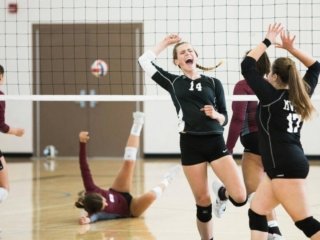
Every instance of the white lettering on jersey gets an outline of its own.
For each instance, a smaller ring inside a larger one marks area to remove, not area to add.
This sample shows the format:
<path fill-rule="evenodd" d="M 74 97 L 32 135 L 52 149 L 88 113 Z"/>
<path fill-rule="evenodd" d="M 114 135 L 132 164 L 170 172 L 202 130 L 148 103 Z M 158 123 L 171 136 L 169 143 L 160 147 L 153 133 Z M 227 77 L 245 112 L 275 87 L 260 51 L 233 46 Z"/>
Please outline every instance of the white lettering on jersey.
<path fill-rule="evenodd" d="M 297 133 L 299 129 L 301 120 L 300 115 L 296 113 L 289 113 L 287 117 L 288 123 L 288 125 L 287 132 L 292 133 Z M 284 105 L 283 109 L 287 111 L 291 111 L 291 112 L 295 111 L 294 107 L 291 102 L 292 101 L 286 100 L 284 100 Z"/>
<path fill-rule="evenodd" d="M 291 101 L 287 100 L 284 100 L 284 108 L 283 109 L 287 111 L 294 111 L 294 108 L 292 104 L 291 105 Z"/>
<path fill-rule="evenodd" d="M 297 133 L 299 129 L 301 120 L 300 116 L 296 113 L 289 113 L 287 117 L 288 122 L 288 126 L 287 131 L 290 133 Z"/>
<path fill-rule="evenodd" d="M 114 195 L 113 194 L 109 194 L 109 198 L 110 202 L 114 202 L 113 203 L 115 202 Z"/>
<path fill-rule="evenodd" d="M 195 87 L 197 90 L 198 91 L 202 91 L 202 86 L 200 82 L 196 84 Z M 192 81 L 191 80 L 190 85 L 189 91 L 194 91 L 194 81 Z"/>

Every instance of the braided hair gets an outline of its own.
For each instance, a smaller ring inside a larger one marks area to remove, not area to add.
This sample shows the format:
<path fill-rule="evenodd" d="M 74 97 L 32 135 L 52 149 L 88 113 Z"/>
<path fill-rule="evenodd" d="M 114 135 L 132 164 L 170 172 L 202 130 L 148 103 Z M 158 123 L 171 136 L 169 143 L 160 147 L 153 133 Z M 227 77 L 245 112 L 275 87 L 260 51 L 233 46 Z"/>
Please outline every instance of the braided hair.
<path fill-rule="evenodd" d="M 210 71 L 214 70 L 223 64 L 223 61 L 220 61 L 217 65 L 210 67 L 205 67 L 198 64 L 196 64 L 196 67 L 204 71 Z M 173 49 L 173 61 L 174 61 L 178 58 L 177 53 L 177 48 L 182 45 L 184 44 L 188 44 L 188 42 L 180 42 L 176 44 Z M 195 51 L 196 56 L 198 56 L 197 52 Z"/>

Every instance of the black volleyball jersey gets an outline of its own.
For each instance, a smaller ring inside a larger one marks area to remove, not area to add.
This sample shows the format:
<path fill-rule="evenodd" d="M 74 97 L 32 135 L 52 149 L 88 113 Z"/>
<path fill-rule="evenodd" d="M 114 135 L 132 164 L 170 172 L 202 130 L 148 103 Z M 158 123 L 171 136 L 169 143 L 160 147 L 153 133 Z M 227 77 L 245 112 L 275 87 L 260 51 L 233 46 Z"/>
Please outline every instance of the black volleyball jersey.
<path fill-rule="evenodd" d="M 257 115 L 257 121 L 259 125 L 259 145 L 265 169 L 278 168 L 282 169 L 291 168 L 295 168 L 295 163 L 306 160 L 303 151 L 300 140 L 300 133 L 303 123 L 300 116 L 295 110 L 289 99 L 288 89 L 276 89 L 258 73 L 255 59 L 247 56 L 241 64 L 242 73 L 249 85 L 255 93 L 260 101 L 258 106 Z M 317 86 L 320 69 L 320 62 L 316 62 L 311 66 L 309 67 L 304 77 L 304 79 L 309 85 L 311 89 L 310 95 L 312 95 L 316 86 Z"/>
<path fill-rule="evenodd" d="M 227 113 L 224 92 L 221 82 L 217 79 L 202 75 L 199 79 L 193 80 L 190 79 L 184 75 L 178 75 L 172 74 L 164 70 L 153 63 L 156 57 L 152 51 L 148 51 L 139 58 L 139 64 L 152 79 L 169 93 L 176 109 L 179 121 L 178 125 L 179 127 L 179 132 L 182 132 L 197 135 L 222 134 L 224 130 L 223 126 L 227 124 Z M 216 111 L 225 116 L 225 121 L 222 126 L 221 126 L 217 120 L 207 117 L 204 112 L 199 110 L 205 106 L 203 105 L 212 105 Z"/>

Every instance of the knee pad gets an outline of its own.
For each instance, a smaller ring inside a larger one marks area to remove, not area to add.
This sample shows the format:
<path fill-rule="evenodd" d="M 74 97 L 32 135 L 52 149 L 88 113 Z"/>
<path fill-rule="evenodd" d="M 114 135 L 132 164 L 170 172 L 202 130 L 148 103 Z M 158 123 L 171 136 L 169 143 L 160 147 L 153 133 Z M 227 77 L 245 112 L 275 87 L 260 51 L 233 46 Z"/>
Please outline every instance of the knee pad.
<path fill-rule="evenodd" d="M 130 160 L 135 161 L 137 156 L 137 153 L 138 149 L 134 147 L 126 147 L 125 150 L 124 156 L 124 160 Z"/>
<path fill-rule="evenodd" d="M 229 199 L 232 204 L 237 207 L 239 207 L 243 206 L 247 203 L 248 199 L 248 196 L 245 201 L 241 203 L 239 203 L 235 201 L 234 202 L 234 198 L 233 200 L 231 196 L 229 196 Z"/>
<path fill-rule="evenodd" d="M 209 222 L 211 220 L 212 216 L 212 204 L 208 205 L 210 206 L 204 207 L 196 205 L 197 209 L 197 217 L 199 221 L 204 222 Z"/>
<path fill-rule="evenodd" d="M 0 187 L 0 203 L 1 203 L 7 198 L 8 194 L 8 190 L 4 188 Z"/>
<path fill-rule="evenodd" d="M 320 231 L 320 225 L 319 221 L 318 221 L 311 216 L 299 221 L 295 222 L 295 225 L 301 230 L 302 230 L 307 237 L 311 238 L 311 236 L 312 236 L 319 231 Z"/>
<path fill-rule="evenodd" d="M 254 212 L 254 211 L 250 209 L 248 210 L 249 220 L 249 226 L 251 230 L 255 230 L 263 232 L 268 232 L 268 226 L 267 219 L 265 215 L 260 215 Z"/>

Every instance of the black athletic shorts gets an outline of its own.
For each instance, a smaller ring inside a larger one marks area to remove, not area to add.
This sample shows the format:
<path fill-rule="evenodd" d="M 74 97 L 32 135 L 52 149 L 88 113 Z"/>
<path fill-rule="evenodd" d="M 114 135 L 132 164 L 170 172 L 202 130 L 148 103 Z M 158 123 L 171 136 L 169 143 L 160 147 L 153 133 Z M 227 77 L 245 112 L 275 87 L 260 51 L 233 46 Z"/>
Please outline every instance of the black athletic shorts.
<path fill-rule="evenodd" d="M 284 148 L 274 152 L 274 162 L 269 159 L 262 159 L 263 161 L 266 174 L 268 175 L 270 179 L 279 178 L 300 179 L 304 179 L 308 176 L 309 170 L 309 164 L 308 160 L 304 154 L 304 152 L 298 147 L 292 145 L 288 148 Z"/>
<path fill-rule="evenodd" d="M 210 162 L 230 154 L 227 149 L 224 140 L 223 135 L 196 135 L 186 134 L 180 133 L 180 139 L 181 159 L 182 165 L 193 165 L 198 164 L 204 162 Z"/>
<path fill-rule="evenodd" d="M 244 148 L 244 152 L 254 153 L 255 154 L 260 155 L 259 146 L 258 136 L 258 132 L 253 132 L 240 137 L 240 141 Z"/>

